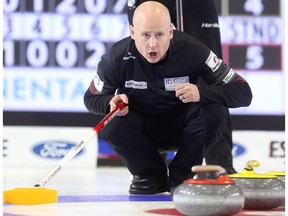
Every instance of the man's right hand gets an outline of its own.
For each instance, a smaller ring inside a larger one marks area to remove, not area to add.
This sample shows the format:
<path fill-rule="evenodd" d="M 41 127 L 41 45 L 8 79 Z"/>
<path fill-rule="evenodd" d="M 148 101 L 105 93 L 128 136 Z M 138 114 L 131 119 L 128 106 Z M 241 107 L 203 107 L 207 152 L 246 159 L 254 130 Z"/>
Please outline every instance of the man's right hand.
<path fill-rule="evenodd" d="M 118 94 L 113 97 L 109 103 L 110 107 L 110 111 L 113 111 L 111 110 L 115 109 L 116 105 L 122 101 L 126 104 L 128 104 L 129 103 L 128 98 L 126 94 Z M 129 110 L 128 106 L 125 106 L 125 107 L 118 111 L 117 111 L 116 115 L 119 116 L 125 116 L 129 111 Z"/>

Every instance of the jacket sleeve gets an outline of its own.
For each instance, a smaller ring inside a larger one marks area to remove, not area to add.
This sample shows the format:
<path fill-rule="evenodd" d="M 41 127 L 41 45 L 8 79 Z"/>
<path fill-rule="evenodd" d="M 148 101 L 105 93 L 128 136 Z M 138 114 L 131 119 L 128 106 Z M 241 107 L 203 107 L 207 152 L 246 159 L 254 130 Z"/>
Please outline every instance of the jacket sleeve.
<path fill-rule="evenodd" d="M 84 104 L 88 111 L 94 114 L 105 114 L 109 113 L 110 109 L 109 103 L 111 99 L 112 99 L 114 95 L 97 95 L 97 96 L 90 91 L 90 88 L 88 88 L 84 95 Z"/>
<path fill-rule="evenodd" d="M 206 84 L 198 85 L 198 87 L 200 94 L 200 102 L 201 104 L 212 103 L 220 103 L 228 107 L 229 108 L 233 108 L 249 106 L 251 102 L 252 98 L 252 93 L 250 88 L 247 82 L 236 82 L 234 83 L 222 85 L 208 85 Z"/>
<path fill-rule="evenodd" d="M 249 85 L 243 77 L 242 77 L 220 59 L 211 51 L 203 64 L 203 68 L 202 77 L 206 83 L 203 82 L 199 85 L 197 85 L 200 93 L 200 104 L 213 103 L 220 103 L 230 108 L 235 108 L 240 107 L 249 106 L 252 100 L 252 92 Z"/>
<path fill-rule="evenodd" d="M 109 102 L 114 96 L 118 87 L 117 84 L 117 80 L 115 75 L 117 71 L 114 62 L 111 61 L 110 53 L 104 55 L 99 63 L 97 68 L 97 72 L 94 78 L 91 82 L 89 87 L 84 95 L 84 104 L 88 111 L 95 114 L 105 114 L 109 113 L 110 109 Z"/>

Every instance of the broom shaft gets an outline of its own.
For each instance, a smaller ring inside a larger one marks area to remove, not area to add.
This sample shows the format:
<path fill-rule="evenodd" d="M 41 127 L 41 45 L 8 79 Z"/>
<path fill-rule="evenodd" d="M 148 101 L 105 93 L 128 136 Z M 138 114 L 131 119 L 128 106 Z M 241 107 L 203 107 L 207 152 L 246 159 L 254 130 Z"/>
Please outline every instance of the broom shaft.
<path fill-rule="evenodd" d="M 126 105 L 122 102 L 121 102 L 107 115 L 104 118 L 101 122 L 94 127 L 84 139 L 78 142 L 76 146 L 75 146 L 51 169 L 35 186 L 39 187 L 43 187 L 60 171 L 65 164 L 69 161 L 80 151 L 86 146 L 86 144 L 90 142 L 94 137 L 97 134 L 115 117 L 117 111 L 123 108 Z"/>

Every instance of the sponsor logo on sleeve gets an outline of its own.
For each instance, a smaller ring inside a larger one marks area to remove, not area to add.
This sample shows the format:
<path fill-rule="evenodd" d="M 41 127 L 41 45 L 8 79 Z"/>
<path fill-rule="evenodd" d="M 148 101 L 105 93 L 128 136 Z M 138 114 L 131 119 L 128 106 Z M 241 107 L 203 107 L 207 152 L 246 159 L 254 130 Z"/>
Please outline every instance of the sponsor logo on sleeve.
<path fill-rule="evenodd" d="M 206 63 L 207 66 L 211 68 L 210 69 L 214 72 L 219 68 L 222 62 L 222 60 L 217 57 L 211 50 L 210 53 L 205 63 Z"/>
<path fill-rule="evenodd" d="M 147 82 L 143 81 L 138 81 L 130 80 L 125 82 L 125 86 L 126 88 L 141 89 L 147 89 Z"/>
<path fill-rule="evenodd" d="M 100 92 L 102 91 L 104 84 L 104 83 L 100 78 L 97 73 L 94 78 L 94 85 L 97 91 Z"/>
<path fill-rule="evenodd" d="M 224 77 L 223 81 L 224 83 L 228 83 L 234 75 L 235 73 L 236 72 L 232 69 L 231 68 L 225 77 Z"/>
<path fill-rule="evenodd" d="M 189 77 L 187 76 L 183 76 L 185 77 L 180 77 L 168 78 L 164 78 L 165 90 L 166 91 L 175 91 L 176 86 L 183 83 L 188 83 L 189 81 Z"/>

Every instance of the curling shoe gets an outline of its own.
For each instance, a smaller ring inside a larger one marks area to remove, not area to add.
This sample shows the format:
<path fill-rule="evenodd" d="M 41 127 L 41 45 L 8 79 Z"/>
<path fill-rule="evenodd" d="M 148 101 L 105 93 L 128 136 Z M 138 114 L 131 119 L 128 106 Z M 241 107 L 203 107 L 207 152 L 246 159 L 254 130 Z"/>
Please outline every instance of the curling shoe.
<path fill-rule="evenodd" d="M 133 177 L 132 183 L 130 186 L 129 192 L 130 194 L 149 195 L 154 194 L 167 192 L 169 190 L 168 185 L 168 178 L 166 177 L 159 178 L 153 177 L 141 177 L 136 175 L 134 176 Z"/>
<path fill-rule="evenodd" d="M 226 172 L 228 175 L 237 173 L 237 171 L 232 167 L 225 167 Z"/>

